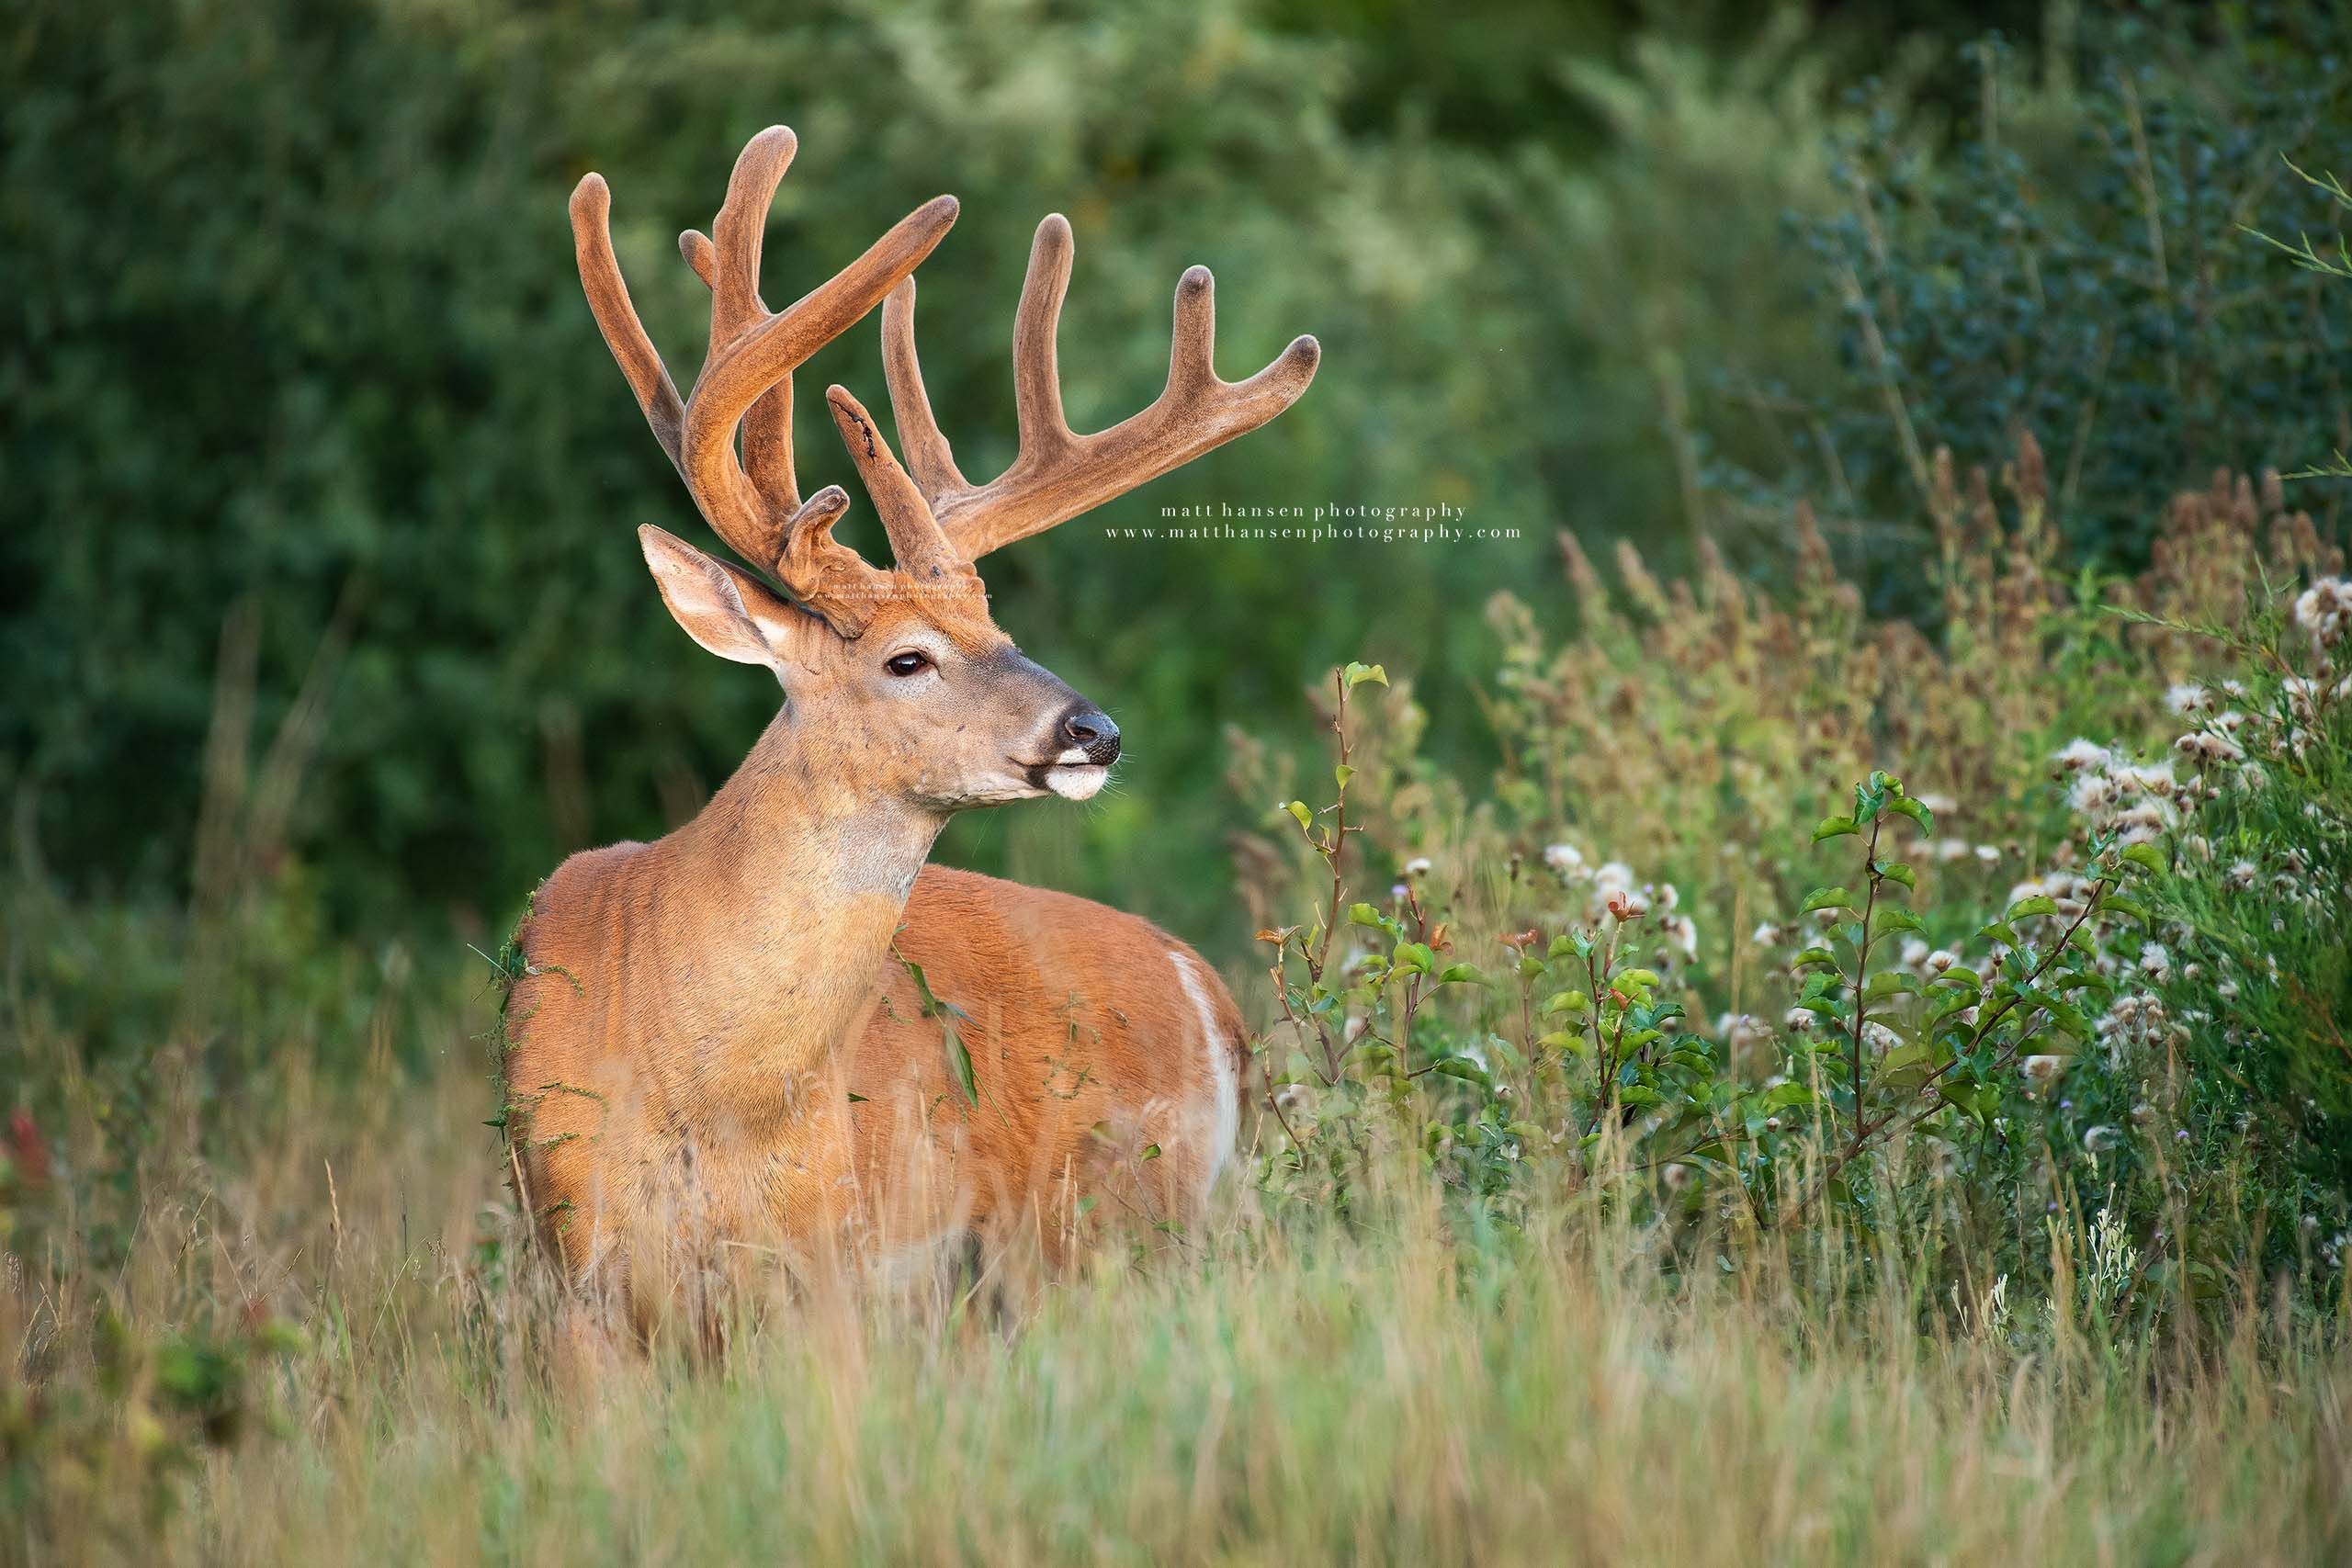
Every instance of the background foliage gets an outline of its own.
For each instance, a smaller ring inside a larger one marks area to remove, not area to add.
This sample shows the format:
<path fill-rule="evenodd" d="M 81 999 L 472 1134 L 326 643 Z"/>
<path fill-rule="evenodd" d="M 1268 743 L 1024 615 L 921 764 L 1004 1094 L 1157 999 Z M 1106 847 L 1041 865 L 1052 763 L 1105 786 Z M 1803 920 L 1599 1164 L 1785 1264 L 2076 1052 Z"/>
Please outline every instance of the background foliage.
<path fill-rule="evenodd" d="M 300 865 L 331 925 L 353 932 L 485 931 L 566 851 L 674 822 L 734 763 L 774 700 L 759 681 L 695 658 L 652 606 L 627 529 L 687 513 L 579 303 L 562 213 L 569 185 L 592 165 L 614 181 L 618 246 L 658 336 L 690 365 L 699 293 L 668 241 L 707 216 L 743 136 L 780 118 L 803 134 L 769 248 L 773 292 L 838 265 L 899 212 L 943 187 L 965 198 L 958 231 L 925 273 L 926 364 L 947 425 L 980 468 L 1010 444 L 1005 341 L 1029 228 L 1049 208 L 1071 214 L 1083 249 L 1065 338 L 1073 412 L 1107 421 L 1157 387 L 1171 279 L 1193 259 L 1217 266 L 1228 374 L 1312 329 L 1328 350 L 1313 396 L 1278 426 L 1104 512 L 1113 525 L 1179 502 L 1449 504 L 1520 539 L 1445 546 L 1143 546 L 1080 525 L 989 563 L 1001 619 L 1034 653 L 1112 705 L 1136 740 L 1124 790 L 1092 811 L 969 819 L 942 853 L 1124 899 L 1231 953 L 1246 934 L 1218 926 L 1217 725 L 1281 728 L 1307 671 L 1356 653 L 1468 682 L 1487 659 L 1480 602 L 1545 567 L 1552 531 L 1724 543 L 1743 572 L 1780 571 L 1787 493 L 1816 493 L 1841 554 L 1899 557 L 1924 448 L 1991 457 L 2022 421 L 2053 441 L 2064 527 L 2128 560 L 2134 501 L 2204 471 L 2341 444 L 2332 304 L 2239 243 L 2233 220 L 2291 231 L 2305 211 L 2276 153 L 2329 158 L 2341 39 L 2324 9 L 2267 6 L 2050 26 L 2020 7 L 2018 43 L 1976 46 L 1962 8 L 1887 21 L 1486 3 L 1434 30 L 1414 7 L 1148 4 L 1105 11 L 1043 4 L 490 7 L 415 0 L 138 6 L 106 17 L 39 0 L 7 18 L 0 423 L 13 523 L 0 542 L 0 787 L 14 804 L 16 850 L 72 887 L 118 897 L 187 886 L 217 686 L 250 682 L 249 765 L 294 780 L 263 854 Z M 870 328 L 822 355 L 810 376 L 876 389 Z M 1491 741 L 1461 703 L 1433 716 L 1442 754 L 1482 761 Z"/>

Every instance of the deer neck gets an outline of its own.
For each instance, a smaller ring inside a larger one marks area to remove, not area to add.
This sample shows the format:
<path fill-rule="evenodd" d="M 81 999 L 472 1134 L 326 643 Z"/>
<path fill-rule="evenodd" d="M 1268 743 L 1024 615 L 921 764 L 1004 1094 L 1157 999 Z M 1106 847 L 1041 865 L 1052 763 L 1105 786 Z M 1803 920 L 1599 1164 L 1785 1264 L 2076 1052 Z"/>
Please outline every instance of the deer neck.
<path fill-rule="evenodd" d="M 876 792 L 870 770 L 861 778 L 859 748 L 830 746 L 800 732 L 789 706 L 770 726 L 741 767 L 694 820 L 671 837 L 671 864 L 683 882 L 673 901 L 671 971 L 702 977 L 671 1000 L 693 1032 L 699 1075 L 736 1080 L 739 1108 L 810 1089 L 823 1078 L 840 1047 L 863 1029 L 879 991 L 906 900 L 945 818 Z"/>

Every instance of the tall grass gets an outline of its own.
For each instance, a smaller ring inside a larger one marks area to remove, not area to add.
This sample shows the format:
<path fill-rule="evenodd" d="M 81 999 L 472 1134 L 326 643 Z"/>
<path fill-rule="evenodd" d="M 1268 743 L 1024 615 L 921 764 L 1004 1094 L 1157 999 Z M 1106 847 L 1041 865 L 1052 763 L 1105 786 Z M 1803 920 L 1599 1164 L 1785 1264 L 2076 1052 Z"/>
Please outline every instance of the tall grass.
<path fill-rule="evenodd" d="M 1672 1269 L 1653 1236 L 1587 1195 L 1556 1194 L 1523 1230 L 1465 1231 L 1416 1175 L 1387 1171 L 1354 1224 L 1272 1223 L 1238 1193 L 1191 1251 L 1106 1258 L 1045 1290 L 883 1292 L 820 1281 L 752 1303 L 726 1367 L 694 1369 L 658 1353 L 571 1387 L 548 1376 L 539 1276 L 506 1267 L 521 1240 L 480 1130 L 478 1081 L 456 1065 L 428 1081 L 247 1134 L 228 1161 L 189 1163 L 150 1186 L 139 1241 L 111 1275 L 77 1269 L 70 1227 L 55 1238 L 61 1296 L 11 1323 L 11 1410 L 22 1410 L 25 1337 L 108 1311 L 141 1326 L 282 1322 L 284 1347 L 250 1350 L 256 1431 L 198 1448 L 174 1508 L 149 1517 L 137 1450 L 162 1441 L 164 1350 L 137 1358 L 125 1376 L 123 1421 L 81 1454 L 51 1456 L 6 1530 L 6 1553 L 38 1562 L 107 1560 L 153 1537 L 165 1559 L 190 1561 L 2317 1561 L 2352 1547 L 2351 1365 L 2330 1332 L 2271 1319 L 2260 1280 L 2245 1280 L 2228 1330 L 2207 1342 L 2122 1346 L 2075 1334 L 2018 1357 L 1990 1334 L 1928 1330 L 1894 1248 L 1815 1235 L 1814 1269 L 1769 1249 L 1731 1268 Z M 103 1380 L 98 1351 L 73 1334 L 40 1348 L 45 1392 Z M 1823 1248 L 1849 1289 L 1823 1289 Z"/>

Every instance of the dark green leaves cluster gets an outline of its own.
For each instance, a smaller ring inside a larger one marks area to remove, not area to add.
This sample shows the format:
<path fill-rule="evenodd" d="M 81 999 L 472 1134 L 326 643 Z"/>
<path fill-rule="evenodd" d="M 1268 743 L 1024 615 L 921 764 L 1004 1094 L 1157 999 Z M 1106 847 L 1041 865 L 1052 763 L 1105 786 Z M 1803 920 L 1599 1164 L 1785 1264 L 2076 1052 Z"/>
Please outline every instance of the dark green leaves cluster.
<path fill-rule="evenodd" d="M 2330 349 L 2344 308 L 2309 280 L 2282 276 L 2275 256 L 2240 226 L 2318 241 L 2311 261 L 2330 257 L 2342 213 L 2324 186 L 2305 186 L 2278 162 L 2284 152 L 2315 170 L 2352 166 L 2338 107 L 2352 15 L 2317 0 L 2253 6 L 2086 7 L 2061 62 L 1995 34 L 1943 69 L 1960 93 L 1957 135 L 1923 135 L 1904 93 L 1879 85 L 1856 90 L 1864 115 L 1834 136 L 1835 207 L 1796 219 L 1798 241 L 1818 266 L 1820 303 L 1837 312 L 1841 369 L 1812 383 L 1772 384 L 1802 474 L 1758 466 L 1723 477 L 1734 489 L 1787 496 L 1791 480 L 1837 515 L 1875 519 L 1916 515 L 1930 487 L 1924 459 L 1939 445 L 1996 474 L 2020 430 L 2036 431 L 2050 446 L 2049 516 L 2086 552 L 2131 561 L 2145 552 L 2143 498 L 2204 481 L 2218 466 L 2269 461 L 2288 466 L 2340 447 L 2345 402 L 2334 381 Z"/>

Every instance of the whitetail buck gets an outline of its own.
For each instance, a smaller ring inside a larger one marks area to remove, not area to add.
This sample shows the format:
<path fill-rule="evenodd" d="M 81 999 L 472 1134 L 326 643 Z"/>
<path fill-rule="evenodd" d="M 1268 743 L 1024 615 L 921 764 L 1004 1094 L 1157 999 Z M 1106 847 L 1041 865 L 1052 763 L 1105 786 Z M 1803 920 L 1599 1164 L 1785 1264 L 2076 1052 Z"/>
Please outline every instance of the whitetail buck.
<path fill-rule="evenodd" d="M 1114 725 L 997 629 L 973 562 L 991 550 L 1056 525 L 1269 421 L 1304 392 L 1319 355 L 1310 336 L 1238 385 L 1214 374 L 1211 275 L 1195 266 L 1179 283 L 1167 389 L 1147 410 L 1099 434 L 1074 434 L 1061 411 L 1055 332 L 1073 255 L 1069 224 L 1051 215 L 1038 228 L 1013 327 L 1019 455 L 994 482 L 968 483 L 933 417 L 916 360 L 911 274 L 955 220 L 951 197 L 918 208 L 849 266 L 776 313 L 758 296 L 763 226 L 796 140 L 777 126 L 745 146 L 709 238 L 689 231 L 680 247 L 712 295 L 707 359 L 684 403 L 636 315 L 611 250 L 607 186 L 589 174 L 570 204 L 580 269 L 591 309 L 653 430 L 714 531 L 776 586 L 647 525 L 639 531 L 646 559 L 672 615 L 708 652 L 775 671 L 785 703 L 742 765 L 693 820 L 662 839 L 574 854 L 539 889 L 518 940 L 526 968 L 507 1004 L 509 1115 L 518 1187 L 574 1283 L 617 1297 L 641 1327 L 685 1303 L 718 1260 L 847 1234 L 887 1248 L 1031 1234 L 1053 1255 L 1090 1194 L 1177 1222 L 1196 1215 L 1230 1150 L 1238 1124 L 1242 1028 L 1229 993 L 1193 951 L 1142 919 L 1064 895 L 923 863 L 951 813 L 1052 794 L 1081 801 L 1099 790 L 1121 745 Z M 831 533 L 850 502 L 838 486 L 800 498 L 791 439 L 793 369 L 883 302 L 885 371 L 907 468 L 847 390 L 828 389 L 829 409 L 896 554 L 896 570 L 872 568 Z M 944 1041 L 951 1023 L 970 1054 L 969 1093 Z"/>

